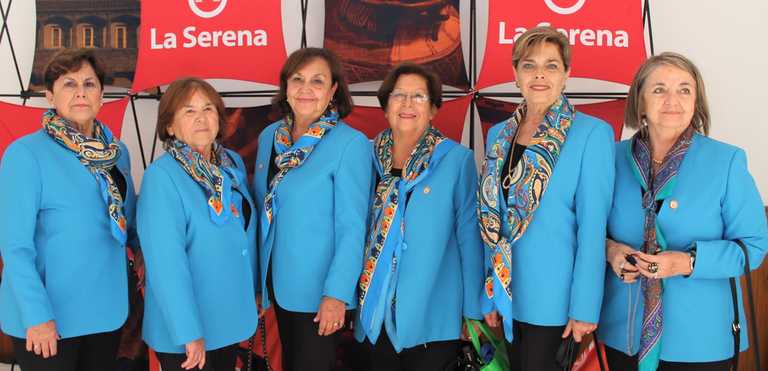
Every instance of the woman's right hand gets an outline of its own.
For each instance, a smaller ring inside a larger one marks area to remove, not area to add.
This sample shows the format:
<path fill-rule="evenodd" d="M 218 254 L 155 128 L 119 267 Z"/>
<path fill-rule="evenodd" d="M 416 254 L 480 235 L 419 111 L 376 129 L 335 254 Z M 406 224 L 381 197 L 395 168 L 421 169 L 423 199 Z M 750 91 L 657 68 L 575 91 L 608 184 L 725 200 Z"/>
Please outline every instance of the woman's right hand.
<path fill-rule="evenodd" d="M 625 283 L 631 283 L 635 282 L 639 274 L 638 268 L 627 260 L 627 256 L 631 255 L 638 251 L 625 244 L 620 243 L 610 239 L 606 239 L 606 259 L 615 274 Z"/>
<path fill-rule="evenodd" d="M 57 353 L 57 342 L 59 338 L 54 320 L 51 320 L 44 323 L 34 326 L 28 328 L 26 332 L 26 350 L 32 352 L 45 358 L 54 357 Z"/>
<path fill-rule="evenodd" d="M 201 338 L 190 342 L 185 345 L 187 358 L 181 365 L 181 367 L 188 370 L 197 367 L 200 369 L 203 369 L 205 362 L 205 358 L 206 354 L 205 350 L 205 346 L 203 338 Z"/>

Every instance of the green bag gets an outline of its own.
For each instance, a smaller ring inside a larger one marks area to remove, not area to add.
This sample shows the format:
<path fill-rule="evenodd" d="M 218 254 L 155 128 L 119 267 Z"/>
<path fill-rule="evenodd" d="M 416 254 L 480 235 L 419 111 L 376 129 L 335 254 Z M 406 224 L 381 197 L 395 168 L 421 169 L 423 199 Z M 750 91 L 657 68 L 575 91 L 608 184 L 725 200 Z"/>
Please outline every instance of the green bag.
<path fill-rule="evenodd" d="M 482 361 L 482 346 L 477 333 L 473 324 L 476 324 L 489 343 L 490 343 L 494 350 L 493 358 L 488 364 L 482 364 L 480 370 L 485 371 L 510 371 L 510 366 L 507 354 L 505 342 L 496 337 L 495 335 L 484 322 L 470 319 L 465 319 L 465 322 L 469 336 L 474 348 L 478 355 L 478 358 Z"/>

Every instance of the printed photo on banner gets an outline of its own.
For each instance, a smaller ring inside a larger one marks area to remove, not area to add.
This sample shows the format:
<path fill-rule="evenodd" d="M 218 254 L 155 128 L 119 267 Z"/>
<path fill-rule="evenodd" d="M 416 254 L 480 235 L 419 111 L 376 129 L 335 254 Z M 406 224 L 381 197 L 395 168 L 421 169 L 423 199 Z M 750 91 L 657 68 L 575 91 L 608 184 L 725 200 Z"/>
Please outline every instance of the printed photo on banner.
<path fill-rule="evenodd" d="M 263 105 L 265 106 L 226 108 L 226 125 L 222 131 L 222 143 L 225 147 L 236 151 L 242 158 L 245 164 L 249 180 L 251 179 L 254 171 L 253 165 L 256 159 L 258 138 L 262 130 L 272 123 L 280 119 L 279 115 L 272 111 L 272 105 Z"/>
<path fill-rule="evenodd" d="M 44 89 L 42 76 L 45 65 L 57 51 L 66 48 L 97 48 L 99 58 L 106 68 L 105 85 L 130 88 L 133 82 L 138 50 L 140 15 L 140 0 L 87 1 L 77 0 L 58 0 L 54 1 L 36 0 L 36 42 L 33 69 L 28 86 L 30 90 L 40 91 Z"/>
<path fill-rule="evenodd" d="M 442 77 L 443 83 L 461 88 L 468 88 L 467 74 L 464 63 L 461 45 L 459 8 L 459 0 L 428 0 L 412 1 L 370 0 L 326 0 L 325 5 L 325 37 L 324 46 L 336 52 L 342 61 L 349 83 L 382 80 L 391 66 L 408 61 L 428 66 Z"/>

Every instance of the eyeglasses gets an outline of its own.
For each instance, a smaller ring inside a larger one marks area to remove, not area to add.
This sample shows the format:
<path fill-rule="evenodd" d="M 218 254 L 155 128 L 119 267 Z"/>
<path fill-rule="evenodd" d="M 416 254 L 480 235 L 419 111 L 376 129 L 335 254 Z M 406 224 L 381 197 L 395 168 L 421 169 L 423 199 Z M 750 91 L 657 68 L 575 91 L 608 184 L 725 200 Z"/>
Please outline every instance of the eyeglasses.
<path fill-rule="evenodd" d="M 402 92 L 392 92 L 389 96 L 394 102 L 399 103 L 404 103 L 409 97 L 414 104 L 426 104 L 429 100 L 429 96 L 421 93 L 409 94 Z"/>

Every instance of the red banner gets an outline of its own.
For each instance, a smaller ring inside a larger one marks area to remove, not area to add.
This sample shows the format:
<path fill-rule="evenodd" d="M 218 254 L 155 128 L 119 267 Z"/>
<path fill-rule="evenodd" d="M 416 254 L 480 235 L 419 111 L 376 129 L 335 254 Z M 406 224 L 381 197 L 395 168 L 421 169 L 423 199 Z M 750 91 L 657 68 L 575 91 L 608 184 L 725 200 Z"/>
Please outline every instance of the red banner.
<path fill-rule="evenodd" d="M 47 109 L 41 108 L 24 106 L 2 102 L 0 102 L 0 159 L 6 147 L 15 140 L 25 135 L 32 133 L 41 127 L 41 117 Z M 97 119 L 107 125 L 114 135 L 119 138 L 120 136 L 125 111 L 129 98 L 124 98 L 119 100 L 110 102 L 103 105 L 97 117 Z"/>
<path fill-rule="evenodd" d="M 278 85 L 279 72 L 286 57 L 282 28 L 280 1 L 192 0 L 178 1 L 143 1 L 141 5 L 141 19 L 138 62 L 133 87 L 134 92 L 169 83 L 182 76 L 193 76 L 203 78 L 215 78 L 236 79 Z"/>
<path fill-rule="evenodd" d="M 642 21 L 642 5 L 640 0 L 623 1 L 609 0 L 489 0 L 489 6 L 486 48 L 478 84 L 479 88 L 515 81 L 512 63 L 513 42 L 528 29 L 541 25 L 549 25 L 566 35 L 572 46 L 572 63 L 570 76 L 621 83 L 629 85 L 636 70 L 647 56 Z"/>
<path fill-rule="evenodd" d="M 620 139 L 624 121 L 624 112 L 626 101 L 625 99 L 617 100 L 599 103 L 575 105 L 576 111 L 585 113 L 603 120 L 610 124 L 613 128 L 616 140 Z M 478 111 L 483 131 L 483 138 L 486 139 L 489 129 L 496 124 L 509 118 L 517 107 L 516 103 L 503 101 L 482 97 L 477 100 Z"/>
<path fill-rule="evenodd" d="M 443 102 L 442 106 L 433 120 L 433 125 L 444 135 L 460 143 L 467 111 L 471 102 L 472 96 L 468 95 L 452 100 Z M 344 121 L 353 127 L 361 131 L 370 138 L 372 138 L 385 129 L 389 127 L 388 123 L 381 108 L 377 107 L 368 107 L 356 106 L 353 111 Z"/>

